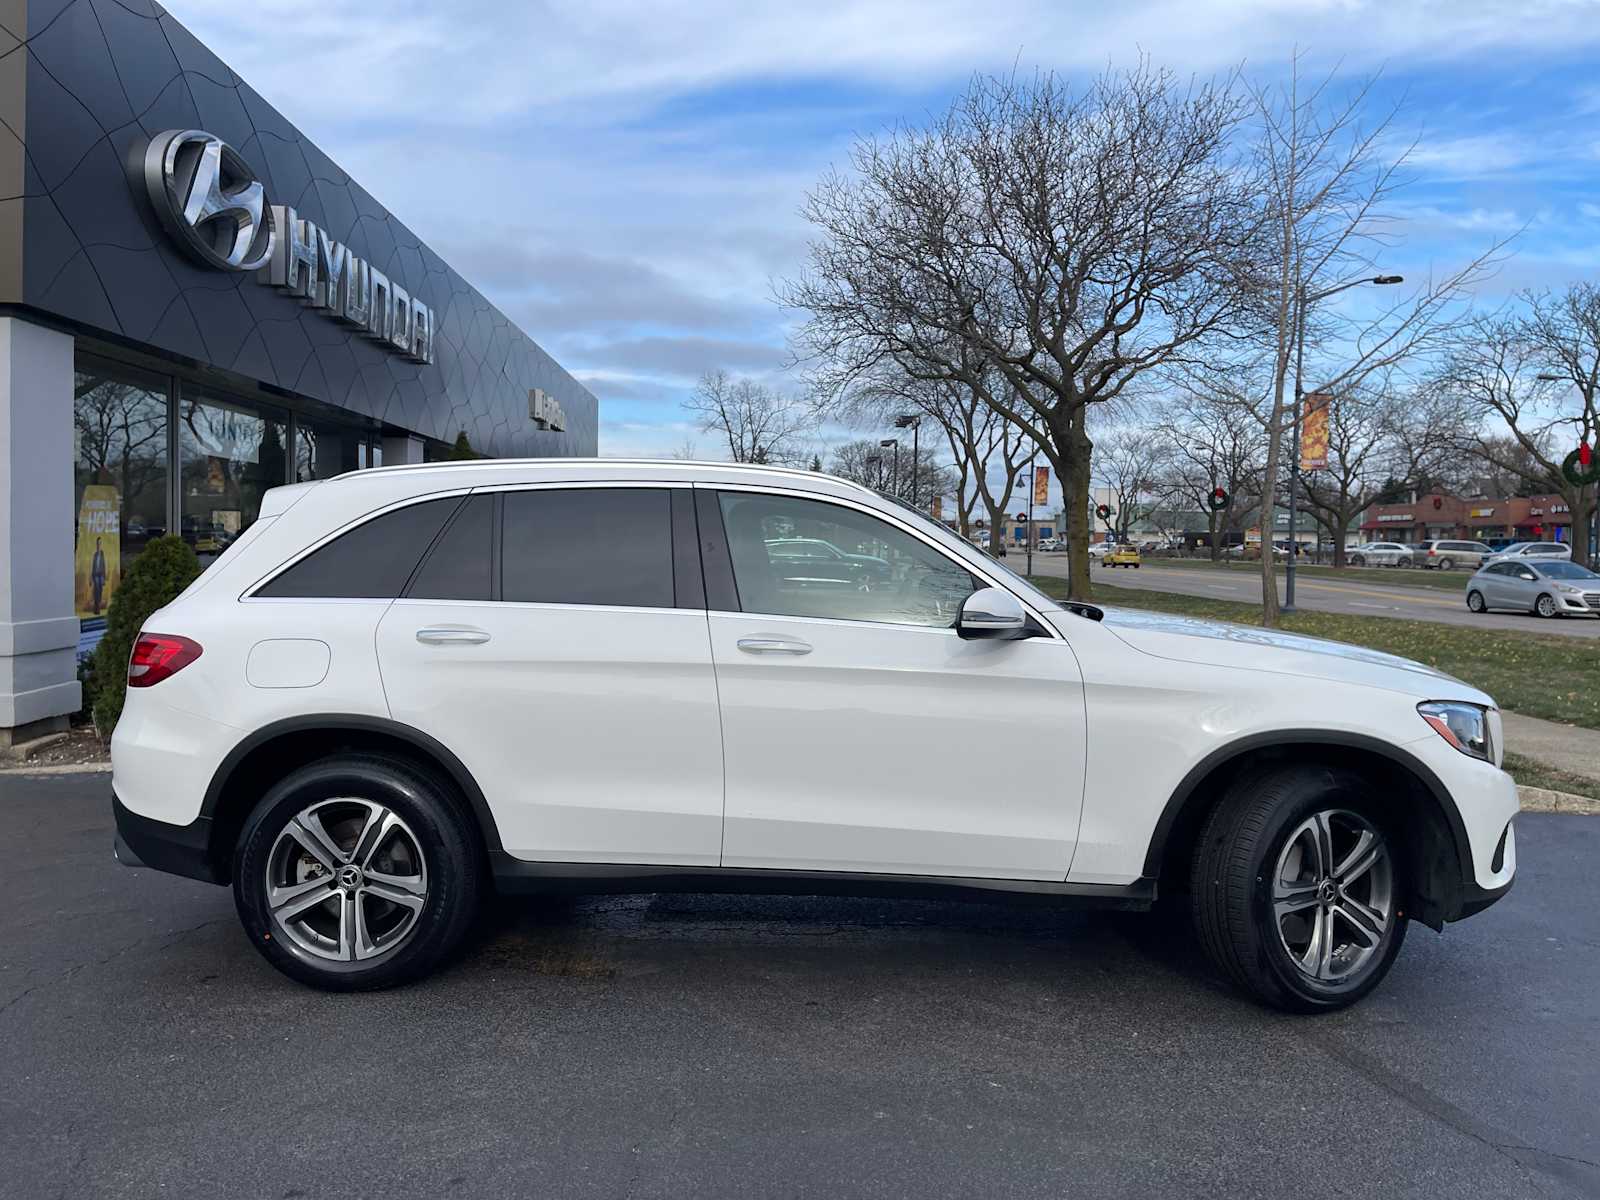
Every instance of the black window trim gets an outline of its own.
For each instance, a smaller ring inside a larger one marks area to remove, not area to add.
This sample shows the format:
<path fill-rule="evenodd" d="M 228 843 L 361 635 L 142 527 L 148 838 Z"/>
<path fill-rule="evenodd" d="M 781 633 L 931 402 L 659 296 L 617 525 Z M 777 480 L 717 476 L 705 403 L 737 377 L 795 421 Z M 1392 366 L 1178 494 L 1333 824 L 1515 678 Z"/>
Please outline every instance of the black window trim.
<path fill-rule="evenodd" d="M 842 496 L 801 489 L 738 483 L 698 483 L 693 484 L 699 514 L 707 593 L 707 606 L 710 611 L 765 617 L 776 620 L 814 621 L 880 628 L 956 634 L 954 628 L 856 620 L 843 618 L 799 617 L 780 614 L 746 613 L 739 602 L 719 500 L 720 493 L 763 494 L 815 501 L 847 508 L 881 521 L 922 543 L 936 554 L 980 581 L 981 586 L 996 588 L 1014 596 L 1044 633 L 1033 640 L 1066 641 L 1027 597 L 1022 596 L 983 569 L 949 553 L 943 546 L 893 514 Z"/>
<path fill-rule="evenodd" d="M 259 596 L 258 592 L 298 564 L 343 535 L 392 512 L 416 505 L 452 497 L 465 498 L 477 489 L 467 488 L 454 488 L 405 497 L 357 516 L 307 546 L 246 587 L 237 599 L 241 602 L 280 603 L 359 603 L 390 602 L 398 597 L 281 597 Z M 461 509 L 459 504 L 441 528 L 441 532 L 451 524 Z M 437 538 L 437 534 L 417 563 L 426 558 Z M 416 571 L 415 566 L 406 581 L 407 588 Z M 319 485 L 325 486 L 333 481 L 318 481 Z M 279 517 L 266 518 L 275 522 Z"/>
<path fill-rule="evenodd" d="M 490 603 L 498 601 L 500 582 L 499 572 L 501 499 L 497 493 L 485 493 L 482 489 L 474 489 L 463 497 L 462 501 L 450 515 L 417 561 L 396 599 L 401 600 L 417 599 L 425 603 Z M 450 598 L 412 597 L 411 592 L 431 556 L 443 543 L 445 537 L 470 506 L 470 502 L 480 495 L 488 495 L 491 502 L 490 597 L 485 601 Z"/>

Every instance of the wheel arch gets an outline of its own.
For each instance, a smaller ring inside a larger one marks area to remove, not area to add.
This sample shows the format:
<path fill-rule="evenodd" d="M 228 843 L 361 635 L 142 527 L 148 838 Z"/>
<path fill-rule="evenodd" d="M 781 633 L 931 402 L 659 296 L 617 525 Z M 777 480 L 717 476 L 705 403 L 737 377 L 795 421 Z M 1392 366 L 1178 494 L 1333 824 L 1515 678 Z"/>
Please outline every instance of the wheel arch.
<path fill-rule="evenodd" d="M 1165 881 L 1183 878 L 1204 818 L 1240 773 L 1254 766 L 1273 764 L 1353 768 L 1399 787 L 1414 890 L 1414 917 L 1435 928 L 1456 917 L 1473 860 L 1465 826 L 1445 786 L 1431 769 L 1403 748 L 1366 735 L 1317 729 L 1296 729 L 1258 733 L 1243 737 L 1214 750 L 1189 770 L 1170 797 L 1157 820 L 1147 851 L 1143 875 Z"/>
<path fill-rule="evenodd" d="M 305 763 L 342 751 L 384 752 L 431 769 L 448 779 L 468 807 L 486 856 L 503 850 L 496 822 L 480 787 L 466 766 L 442 743 L 417 728 L 385 718 L 361 714 L 330 713 L 295 716 L 266 725 L 239 742 L 219 764 L 206 790 L 199 816 L 209 822 L 208 854 L 218 882 L 230 882 L 234 844 L 249 813 L 271 783 Z"/>

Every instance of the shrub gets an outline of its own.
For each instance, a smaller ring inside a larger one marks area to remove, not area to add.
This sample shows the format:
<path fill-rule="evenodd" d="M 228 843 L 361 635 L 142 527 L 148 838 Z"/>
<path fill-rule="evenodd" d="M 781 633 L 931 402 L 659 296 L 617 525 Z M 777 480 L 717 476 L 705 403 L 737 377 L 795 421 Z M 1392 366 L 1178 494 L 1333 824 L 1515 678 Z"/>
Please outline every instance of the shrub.
<path fill-rule="evenodd" d="M 127 665 L 134 642 L 150 615 L 176 598 L 202 571 L 194 550 L 178 536 L 168 535 L 151 540 L 127 569 L 110 602 L 105 633 L 92 656 L 90 674 L 94 723 L 102 735 L 108 737 L 120 716 L 125 700 Z"/>

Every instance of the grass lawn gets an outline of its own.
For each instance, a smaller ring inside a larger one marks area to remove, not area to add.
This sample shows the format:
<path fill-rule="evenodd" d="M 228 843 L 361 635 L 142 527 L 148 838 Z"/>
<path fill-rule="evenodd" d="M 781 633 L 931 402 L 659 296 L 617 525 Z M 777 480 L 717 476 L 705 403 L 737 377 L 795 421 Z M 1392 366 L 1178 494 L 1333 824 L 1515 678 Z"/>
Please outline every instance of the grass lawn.
<path fill-rule="evenodd" d="M 1503 767 L 1522 786 L 1542 788 L 1596 799 L 1600 799 L 1600 785 L 1591 779 L 1548 767 L 1533 760 L 1509 752 L 1504 755 Z"/>
<path fill-rule="evenodd" d="M 1456 593 L 1464 593 L 1466 581 L 1473 572 L 1460 569 L 1449 571 L 1412 568 L 1349 567 L 1339 568 L 1303 563 L 1297 566 L 1297 577 L 1303 579 L 1326 579 L 1352 582 L 1428 588 Z M 1229 562 L 1213 563 L 1207 558 L 1160 558 L 1152 556 L 1144 560 L 1151 566 L 1218 569 L 1246 572 L 1259 577 L 1260 568 L 1257 562 Z M 1284 565 L 1275 564 L 1276 575 L 1281 579 L 1285 576 Z"/>
<path fill-rule="evenodd" d="M 1528 633 L 1470 629 L 1430 622 L 1316 612 L 1302 609 L 1281 619 L 1285 630 L 1373 648 L 1431 665 L 1488 692 L 1504 710 L 1600 730 L 1600 646 L 1586 641 Z M 1160 611 L 1259 626 L 1259 605 L 1106 585 L 1097 578 L 1094 583 L 1095 600 L 1104 604 Z M 1065 596 L 1065 580 L 1035 576 L 1033 582 L 1049 595 Z"/>

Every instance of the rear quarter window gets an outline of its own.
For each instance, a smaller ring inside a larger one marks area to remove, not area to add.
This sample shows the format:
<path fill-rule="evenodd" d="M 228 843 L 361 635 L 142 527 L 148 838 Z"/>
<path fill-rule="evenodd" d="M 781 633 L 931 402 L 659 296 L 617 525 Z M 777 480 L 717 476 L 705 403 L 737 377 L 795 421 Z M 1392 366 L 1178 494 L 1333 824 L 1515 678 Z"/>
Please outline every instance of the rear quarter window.
<path fill-rule="evenodd" d="M 463 500 L 461 495 L 410 504 L 376 516 L 336 537 L 258 588 L 253 595 L 263 598 L 357 598 L 392 599 L 401 594 L 421 558 Z"/>

